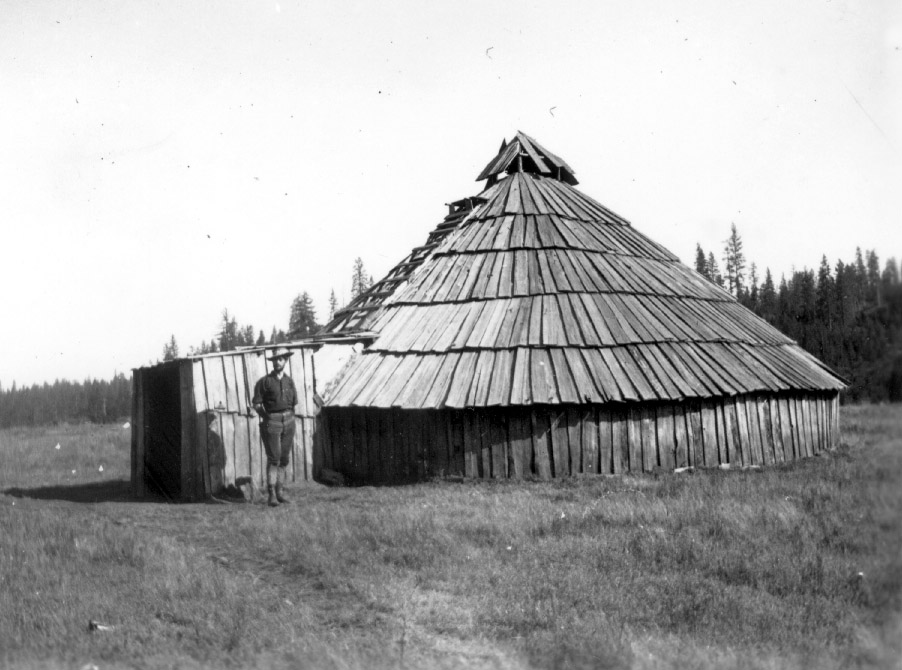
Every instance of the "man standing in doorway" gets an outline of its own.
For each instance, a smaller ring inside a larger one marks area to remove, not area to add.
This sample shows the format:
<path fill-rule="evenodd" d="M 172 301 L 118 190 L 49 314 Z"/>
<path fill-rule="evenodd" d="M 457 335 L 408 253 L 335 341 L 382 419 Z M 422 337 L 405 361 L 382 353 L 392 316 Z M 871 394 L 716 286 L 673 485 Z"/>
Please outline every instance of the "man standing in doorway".
<path fill-rule="evenodd" d="M 284 486 L 286 477 L 286 468 L 289 464 L 295 432 L 294 408 L 298 401 L 297 391 L 293 381 L 284 371 L 288 358 L 294 354 L 286 348 L 278 347 L 268 358 L 272 363 L 273 370 L 256 382 L 252 403 L 253 407 L 261 419 L 261 433 L 267 457 L 267 475 L 268 505 L 272 507 L 289 502 L 285 496 Z"/>

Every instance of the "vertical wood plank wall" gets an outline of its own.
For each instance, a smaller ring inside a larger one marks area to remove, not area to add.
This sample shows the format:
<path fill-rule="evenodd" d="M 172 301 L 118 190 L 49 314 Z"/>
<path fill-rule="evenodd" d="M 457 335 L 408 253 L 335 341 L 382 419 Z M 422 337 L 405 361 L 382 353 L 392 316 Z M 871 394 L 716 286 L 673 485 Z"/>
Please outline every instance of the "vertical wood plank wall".
<path fill-rule="evenodd" d="M 260 432 L 258 417 L 249 412 L 256 382 L 272 369 L 263 352 L 248 351 L 187 361 L 193 372 L 194 410 L 197 417 L 195 439 L 200 455 L 206 454 L 210 462 L 206 469 L 211 473 L 210 483 L 204 482 L 203 495 L 215 494 L 224 486 L 234 485 L 237 479 L 250 476 L 260 488 L 265 485 L 266 459 Z M 317 409 L 313 399 L 314 377 L 312 348 L 295 348 L 286 370 L 296 384 L 299 400 L 296 410 L 296 429 L 289 474 L 292 482 L 312 481 L 314 476 L 314 439 Z M 215 418 L 207 429 L 206 414 L 215 412 Z M 216 454 L 210 447 L 215 444 L 222 444 L 222 453 Z"/>
<path fill-rule="evenodd" d="M 767 465 L 810 456 L 835 445 L 838 438 L 838 394 L 782 396 L 752 395 L 668 404 L 581 406 L 447 410 L 416 410 L 349 408 L 325 408 L 320 416 L 322 458 L 327 467 L 343 473 L 354 483 L 394 483 L 444 475 L 487 478 L 530 477 L 546 479 L 577 474 L 615 474 L 623 472 L 698 467 Z"/>
<path fill-rule="evenodd" d="M 251 477 L 261 488 L 265 483 L 266 460 L 257 417 L 248 412 L 256 381 L 271 370 L 263 352 L 245 351 L 192 359 L 182 359 L 178 363 L 178 403 L 180 413 L 179 456 L 179 480 L 175 486 L 182 500 L 199 500 L 218 493 L 222 488 L 234 484 L 238 478 Z M 296 431 L 289 476 L 293 482 L 313 481 L 315 465 L 322 468 L 323 454 L 316 460 L 314 454 L 318 409 L 313 401 L 314 375 L 312 348 L 294 348 L 287 371 L 296 384 L 299 400 L 296 410 Z M 142 498 L 145 493 L 145 467 L 147 436 L 147 402 L 151 400 L 148 387 L 148 372 L 156 374 L 156 367 L 135 369 L 133 374 L 131 468 L 133 494 Z"/>

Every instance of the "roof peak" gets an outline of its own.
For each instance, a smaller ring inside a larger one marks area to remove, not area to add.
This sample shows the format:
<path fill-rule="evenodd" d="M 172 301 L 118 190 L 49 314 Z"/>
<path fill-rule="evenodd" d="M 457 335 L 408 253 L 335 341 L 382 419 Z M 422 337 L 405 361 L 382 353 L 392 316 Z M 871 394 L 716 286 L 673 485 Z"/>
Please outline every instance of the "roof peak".
<path fill-rule="evenodd" d="M 547 176 L 572 185 L 578 184 L 573 170 L 564 160 L 547 150 L 531 137 L 518 130 L 510 142 L 503 140 L 497 155 L 493 158 L 477 177 L 477 181 L 488 179 L 489 186 L 495 183 L 501 173 L 527 172 Z"/>

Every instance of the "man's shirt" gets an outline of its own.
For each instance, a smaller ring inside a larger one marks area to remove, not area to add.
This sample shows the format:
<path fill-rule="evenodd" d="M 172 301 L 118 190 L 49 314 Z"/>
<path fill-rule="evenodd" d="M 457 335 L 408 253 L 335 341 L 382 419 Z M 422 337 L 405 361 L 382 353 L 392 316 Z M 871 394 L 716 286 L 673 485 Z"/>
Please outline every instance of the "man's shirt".
<path fill-rule="evenodd" d="M 273 371 L 256 382 L 252 405 L 262 404 L 266 412 L 270 413 L 293 409 L 298 400 L 296 388 L 290 376 L 284 373 L 280 379 Z"/>

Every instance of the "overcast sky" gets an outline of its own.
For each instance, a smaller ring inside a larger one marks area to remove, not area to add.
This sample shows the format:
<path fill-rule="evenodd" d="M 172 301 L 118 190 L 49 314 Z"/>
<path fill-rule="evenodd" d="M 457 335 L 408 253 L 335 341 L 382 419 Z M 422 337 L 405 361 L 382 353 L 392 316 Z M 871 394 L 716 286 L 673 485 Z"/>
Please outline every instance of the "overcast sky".
<path fill-rule="evenodd" d="M 902 6 L 898 1 L 522 2 L 314 1 L 102 2 L 6 2 L 0 15 L 0 319 L 0 383 L 5 387 L 61 379 L 107 378 L 157 359 L 172 333 L 183 350 L 215 336 L 223 308 L 258 329 L 286 328 L 291 299 L 306 289 L 324 319 L 330 290 L 347 300 L 353 261 L 358 255 L 377 279 L 421 242 L 446 213 L 445 203 L 482 190 L 474 180 L 504 139 L 521 129 L 574 167 L 580 189 L 692 264 L 696 242 L 719 257 L 732 221 L 738 226 L 748 259 L 779 274 L 852 257 L 856 246 L 876 249 L 881 258 L 902 255 Z"/>

